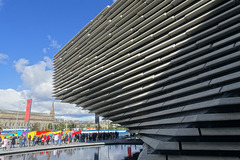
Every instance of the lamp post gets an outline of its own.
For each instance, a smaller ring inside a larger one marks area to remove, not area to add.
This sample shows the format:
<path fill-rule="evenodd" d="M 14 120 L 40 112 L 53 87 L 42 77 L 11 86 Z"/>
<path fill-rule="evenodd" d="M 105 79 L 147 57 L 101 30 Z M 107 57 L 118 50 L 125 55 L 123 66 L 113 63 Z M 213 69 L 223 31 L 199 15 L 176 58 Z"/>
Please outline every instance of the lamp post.
<path fill-rule="evenodd" d="M 17 114 L 16 119 L 15 130 L 16 132 L 18 122 L 18 118 L 19 110 L 19 104 L 17 107 Z M 24 100 L 22 103 L 25 104 Z"/>
<path fill-rule="evenodd" d="M 18 119 L 19 107 L 18 105 L 17 110 L 16 122 L 15 127 L 15 133 L 16 131 Z"/>

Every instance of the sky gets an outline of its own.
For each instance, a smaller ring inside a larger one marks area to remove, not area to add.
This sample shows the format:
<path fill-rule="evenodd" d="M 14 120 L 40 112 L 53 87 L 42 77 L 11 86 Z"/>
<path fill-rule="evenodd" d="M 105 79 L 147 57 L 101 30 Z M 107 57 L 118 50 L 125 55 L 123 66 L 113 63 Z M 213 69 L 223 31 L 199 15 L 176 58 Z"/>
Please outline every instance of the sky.
<path fill-rule="evenodd" d="M 27 99 L 33 99 L 32 112 L 50 113 L 52 102 L 54 102 L 55 112 L 56 118 L 60 118 L 76 120 L 94 120 L 94 115 L 72 104 L 60 103 L 60 101 L 56 101 L 52 95 L 53 56 L 66 44 L 86 25 L 100 13 L 104 8 L 113 4 L 115 0 L 41 0 L 37 1 L 33 0 L 0 0 L 0 85 L 0 109 L 25 111 Z"/>

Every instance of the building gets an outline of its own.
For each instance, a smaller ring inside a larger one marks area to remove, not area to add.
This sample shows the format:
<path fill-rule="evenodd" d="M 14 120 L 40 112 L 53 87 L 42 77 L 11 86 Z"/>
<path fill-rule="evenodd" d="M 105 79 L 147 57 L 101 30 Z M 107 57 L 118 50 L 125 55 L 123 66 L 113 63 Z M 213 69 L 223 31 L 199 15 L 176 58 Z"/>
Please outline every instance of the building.
<path fill-rule="evenodd" d="M 112 6 L 108 6 L 91 21 L 56 54 L 54 58 L 54 96 L 63 102 L 74 104 L 121 125 L 136 133 L 144 142 L 143 150 L 139 156 L 139 160 L 152 159 L 164 160 L 231 159 L 239 159 L 240 153 L 240 112 L 239 108 L 240 100 L 240 0 L 140 0 L 117 0 Z"/>
<path fill-rule="evenodd" d="M 4 110 L 0 110 L 0 125 L 2 128 L 3 129 L 27 129 L 27 126 L 28 122 L 24 122 L 25 116 L 25 112 L 23 111 Z M 31 112 L 30 119 L 30 127 L 34 125 L 36 122 L 40 123 L 40 128 L 42 128 L 47 127 L 49 123 L 51 123 L 53 124 L 55 120 L 55 116 L 54 105 L 53 103 L 51 110 L 49 114 L 45 113 L 41 113 Z"/>

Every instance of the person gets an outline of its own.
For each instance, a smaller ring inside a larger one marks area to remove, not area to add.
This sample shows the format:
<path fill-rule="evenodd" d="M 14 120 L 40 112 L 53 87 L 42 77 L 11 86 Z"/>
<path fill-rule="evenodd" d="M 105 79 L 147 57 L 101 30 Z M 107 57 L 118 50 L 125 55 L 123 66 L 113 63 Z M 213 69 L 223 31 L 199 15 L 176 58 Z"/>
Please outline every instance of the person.
<path fill-rule="evenodd" d="M 30 147 L 31 143 L 31 135 L 29 135 L 28 138 L 28 147 Z"/>
<path fill-rule="evenodd" d="M 77 139 L 77 138 L 75 134 L 73 137 L 74 141 L 75 143 Z"/>
<path fill-rule="evenodd" d="M 105 130 L 102 135 L 103 140 L 105 140 L 106 135 Z"/>
<path fill-rule="evenodd" d="M 39 136 L 37 134 L 35 140 L 35 145 L 38 145 L 39 141 Z"/>
<path fill-rule="evenodd" d="M 92 133 L 89 133 L 89 140 L 91 143 L 92 139 Z"/>
<path fill-rule="evenodd" d="M 82 134 L 81 132 L 78 137 L 79 141 L 80 142 L 81 142 Z"/>
<path fill-rule="evenodd" d="M 73 142 L 73 134 L 71 134 L 71 137 L 70 142 Z"/>
<path fill-rule="evenodd" d="M 51 144 L 54 145 L 54 135 L 52 133 L 51 138 Z"/>
<path fill-rule="evenodd" d="M 2 142 L 2 144 L 3 152 L 5 150 L 6 151 L 7 150 L 8 140 L 6 138 L 5 136 Z"/>
<path fill-rule="evenodd" d="M 32 141 L 31 142 L 32 146 L 35 146 L 35 137 L 36 139 L 35 135 L 36 136 L 35 134 L 32 138 Z"/>
<path fill-rule="evenodd" d="M 47 145 L 49 145 L 50 135 L 47 135 L 46 141 L 47 143 Z"/>
<path fill-rule="evenodd" d="M 40 135 L 36 136 L 35 145 L 39 145 L 39 136 Z"/>
<path fill-rule="evenodd" d="M 23 139 L 23 145 L 25 148 L 26 140 L 26 136 L 24 136 Z"/>
<path fill-rule="evenodd" d="M 58 145 L 59 138 L 57 133 L 54 137 L 55 146 L 56 145 Z"/>
<path fill-rule="evenodd" d="M 41 145 L 44 145 L 45 140 L 45 136 L 44 134 L 41 138 Z"/>
<path fill-rule="evenodd" d="M 84 142 L 85 138 L 85 134 L 86 133 L 82 134 L 81 139 L 82 137 L 82 142 Z"/>
<path fill-rule="evenodd" d="M 79 142 L 79 134 L 76 134 L 75 136 L 76 138 L 76 142 Z"/>
<path fill-rule="evenodd" d="M 64 134 L 63 134 L 61 138 L 62 138 L 62 143 L 65 144 L 65 138 L 66 138 Z"/>
<path fill-rule="evenodd" d="M 66 145 L 68 142 L 68 134 L 65 134 L 65 140 L 64 141 Z"/>
<path fill-rule="evenodd" d="M 40 145 L 41 143 L 41 138 L 40 134 L 37 138 L 37 144 Z"/>
<path fill-rule="evenodd" d="M 13 149 L 16 142 L 15 140 L 16 138 L 14 135 L 14 133 L 11 138 L 11 143 L 10 150 L 12 147 Z"/>
<path fill-rule="evenodd" d="M 68 136 L 68 144 L 70 144 L 70 140 L 71 140 L 70 136 Z"/>
<path fill-rule="evenodd" d="M 35 134 L 33 137 L 33 146 L 37 145 L 36 144 L 36 141 L 37 137 Z"/>
<path fill-rule="evenodd" d="M 23 142 L 22 144 L 23 138 L 21 134 L 19 137 L 19 147 L 23 147 L 22 146 Z"/>
<path fill-rule="evenodd" d="M 0 144 L 2 142 L 2 138 L 0 136 Z"/>
<path fill-rule="evenodd" d="M 62 137 L 60 132 L 58 135 L 59 141 L 59 145 L 61 145 L 62 141 Z"/>

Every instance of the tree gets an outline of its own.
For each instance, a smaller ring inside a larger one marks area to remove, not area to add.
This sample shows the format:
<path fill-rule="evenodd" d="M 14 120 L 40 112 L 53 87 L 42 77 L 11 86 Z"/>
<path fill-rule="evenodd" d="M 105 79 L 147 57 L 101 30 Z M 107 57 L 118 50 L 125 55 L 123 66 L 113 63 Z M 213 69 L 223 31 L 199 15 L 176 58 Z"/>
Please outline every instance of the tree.
<path fill-rule="evenodd" d="M 109 129 L 112 130 L 114 130 L 113 124 L 110 124 L 110 125 Z"/>
<path fill-rule="evenodd" d="M 57 125 L 59 124 L 54 124 L 54 128 L 53 129 L 57 130 L 59 126 Z"/>
<path fill-rule="evenodd" d="M 45 126 L 41 129 L 45 131 L 48 130 L 48 126 Z"/>
<path fill-rule="evenodd" d="M 101 126 L 100 125 L 100 130 L 104 130 L 105 128 Z"/>
<path fill-rule="evenodd" d="M 74 130 L 72 129 L 75 128 L 77 126 L 73 123 L 70 124 L 66 127 L 70 130 Z"/>
<path fill-rule="evenodd" d="M 70 124 L 68 124 L 67 127 L 69 130 L 72 130 L 72 125 Z"/>
<path fill-rule="evenodd" d="M 35 122 L 31 128 L 32 131 L 35 131 L 40 130 L 40 123 L 36 122 Z"/>
<path fill-rule="evenodd" d="M 53 124 L 51 123 L 48 124 L 48 129 L 53 129 Z"/>
<path fill-rule="evenodd" d="M 86 128 L 82 125 L 81 124 L 79 128 L 81 129 L 79 130 L 83 130 L 83 128 Z"/>
<path fill-rule="evenodd" d="M 60 123 L 58 127 L 58 130 L 62 130 L 66 128 L 66 125 L 64 123 Z"/>
<path fill-rule="evenodd" d="M 89 122 L 86 127 L 90 127 L 90 126 Z"/>

